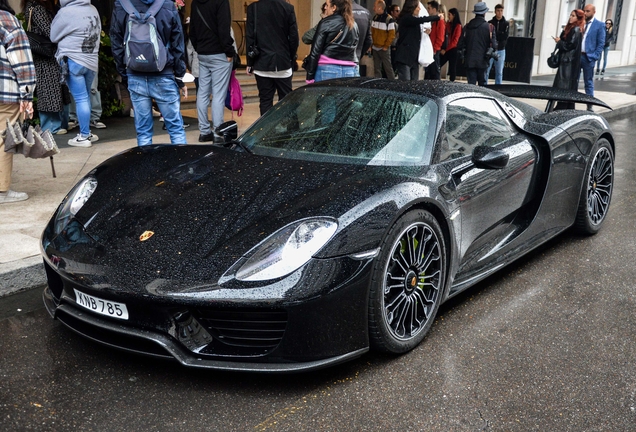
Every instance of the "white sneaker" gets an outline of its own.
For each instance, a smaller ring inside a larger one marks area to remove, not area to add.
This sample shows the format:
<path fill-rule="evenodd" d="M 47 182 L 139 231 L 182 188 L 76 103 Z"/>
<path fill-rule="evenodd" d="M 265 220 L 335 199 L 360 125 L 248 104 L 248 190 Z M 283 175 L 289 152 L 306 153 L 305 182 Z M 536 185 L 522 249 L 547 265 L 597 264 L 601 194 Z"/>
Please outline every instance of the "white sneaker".
<path fill-rule="evenodd" d="M 68 141 L 68 145 L 72 146 L 81 147 L 91 147 L 93 141 L 97 141 L 99 139 L 94 135 L 92 135 L 92 134 L 87 137 L 82 137 L 79 133 L 75 138 L 71 139 Z"/>
<path fill-rule="evenodd" d="M 69 131 L 79 126 L 79 124 L 77 120 L 69 120 L 67 130 Z"/>
<path fill-rule="evenodd" d="M 0 192 L 0 204 L 2 203 L 17 202 L 26 200 L 29 198 L 27 194 L 22 192 L 18 192 L 11 190 L 9 190 L 5 192 Z"/>
<path fill-rule="evenodd" d="M 55 134 L 57 135 L 57 134 L 61 135 L 63 134 L 67 134 L 67 129 L 62 128 L 58 130 Z"/>
<path fill-rule="evenodd" d="M 102 129 L 106 128 L 106 125 L 102 122 L 98 120 L 94 120 L 90 122 L 90 127 L 93 128 L 98 129 Z"/>
<path fill-rule="evenodd" d="M 159 118 L 159 122 L 164 122 L 164 120 L 163 116 L 160 116 Z"/>

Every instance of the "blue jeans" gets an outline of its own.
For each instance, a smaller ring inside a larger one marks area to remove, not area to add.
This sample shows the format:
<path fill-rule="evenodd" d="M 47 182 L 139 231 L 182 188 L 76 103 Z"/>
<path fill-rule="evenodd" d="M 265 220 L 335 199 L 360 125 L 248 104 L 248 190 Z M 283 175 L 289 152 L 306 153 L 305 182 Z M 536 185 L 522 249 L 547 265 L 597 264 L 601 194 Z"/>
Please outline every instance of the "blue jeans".
<path fill-rule="evenodd" d="M 98 72 L 96 72 L 90 88 L 91 115 L 90 117 L 91 121 L 100 121 L 102 113 L 101 94 L 98 89 Z M 71 99 L 69 118 L 76 120 L 77 119 L 75 103 Z M 64 122 L 61 123 L 64 125 Z"/>
<path fill-rule="evenodd" d="M 581 56 L 581 68 L 583 73 L 585 92 L 587 95 L 594 96 L 594 68 L 595 60 L 588 58 L 587 54 L 583 53 Z M 579 76 L 580 79 L 580 73 Z"/>
<path fill-rule="evenodd" d="M 154 123 L 152 113 L 152 99 L 155 100 L 164 119 L 164 123 L 170 137 L 171 144 L 186 144 L 186 136 L 183 127 L 183 122 L 180 111 L 180 99 L 179 88 L 173 75 L 156 75 L 152 76 L 128 74 L 128 88 L 134 110 L 134 119 L 137 132 L 137 140 L 138 146 L 152 145 Z"/>
<path fill-rule="evenodd" d="M 69 58 L 68 63 L 69 74 L 67 77 L 67 84 L 76 104 L 77 116 L 80 128 L 80 135 L 85 138 L 90 135 L 90 113 L 91 109 L 90 96 L 90 90 L 92 82 L 96 72 L 78 64 Z"/>
<path fill-rule="evenodd" d="M 62 122 L 61 113 L 55 112 L 51 112 L 39 111 L 38 113 L 42 130 L 50 130 L 54 134 L 60 130 L 62 126 Z"/>
<path fill-rule="evenodd" d="M 604 47 L 602 54 L 603 62 L 603 66 L 601 70 L 600 66 L 601 62 L 601 58 L 598 59 L 596 68 L 598 72 L 600 70 L 605 71 L 607 63 L 607 59 L 608 53 L 610 47 L 608 46 L 606 47 Z"/>
<path fill-rule="evenodd" d="M 359 76 L 359 71 L 356 75 L 358 68 L 355 66 L 327 65 L 318 65 L 315 74 L 314 80 L 316 82 L 339 78 L 348 77 L 354 77 Z"/>
<path fill-rule="evenodd" d="M 228 62 L 226 54 L 215 54 L 211 55 L 199 55 L 199 83 L 196 102 L 199 126 L 199 130 L 202 135 L 207 135 L 212 133 L 212 129 L 221 125 L 224 120 L 225 101 L 228 89 L 232 66 L 232 62 Z M 210 105 L 210 95 L 212 95 L 212 127 L 211 127 L 208 117 L 208 109 Z"/>
<path fill-rule="evenodd" d="M 495 64 L 495 84 L 498 85 L 502 84 L 503 76 L 503 70 L 506 56 L 506 52 L 504 48 L 504 50 L 498 50 L 497 52 L 499 55 L 499 59 L 495 62 L 495 60 L 491 58 L 486 73 L 486 83 L 488 83 L 488 79 L 490 72 L 494 62 Z"/>

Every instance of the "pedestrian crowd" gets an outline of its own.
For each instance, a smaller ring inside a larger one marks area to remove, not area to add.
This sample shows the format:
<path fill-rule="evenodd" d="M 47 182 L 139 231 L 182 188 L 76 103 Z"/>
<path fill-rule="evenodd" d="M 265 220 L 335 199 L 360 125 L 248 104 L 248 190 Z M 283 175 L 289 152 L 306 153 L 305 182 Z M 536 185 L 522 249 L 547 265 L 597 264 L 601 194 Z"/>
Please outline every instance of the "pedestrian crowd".
<path fill-rule="evenodd" d="M 92 130 L 107 127 L 100 119 L 102 110 L 98 81 L 100 40 L 103 34 L 108 33 L 116 69 L 130 94 L 139 147 L 153 144 L 153 116 L 161 115 L 172 144 L 186 143 L 185 126 L 180 111 L 180 98 L 188 96 L 184 78 L 189 70 L 196 84 L 199 142 L 223 142 L 226 125 L 223 121 L 228 89 L 240 62 L 233 32 L 229 0 L 192 0 L 189 17 L 183 17 L 184 0 L 116 0 L 111 12 L 109 2 L 90 0 L 22 0 L 26 33 L 7 0 L 0 0 L 0 36 L 4 49 L 0 52 L 2 89 L 0 93 L 0 130 L 21 118 L 31 118 L 36 110 L 42 129 L 62 135 L 79 126 L 79 133 L 68 141 L 70 146 L 89 147 L 99 138 Z M 489 21 L 484 18 L 489 9 L 485 2 L 475 3 L 473 10 L 474 17 L 463 27 L 457 8 L 448 9 L 437 1 L 404 0 L 402 7 L 380 0 L 375 1 L 372 14 L 354 0 L 326 0 L 321 7 L 320 22 L 302 36 L 302 41 L 311 46 L 302 63 L 308 83 L 343 77 L 360 76 L 360 60 L 364 54 L 373 60 L 373 76 L 404 80 L 441 80 L 441 67 L 448 63 L 448 78 L 455 81 L 459 64 L 463 62 L 468 83 L 486 86 L 490 72 L 494 67 L 495 84 L 502 84 L 509 28 L 501 3 L 494 7 L 495 16 Z M 297 52 L 300 40 L 294 7 L 285 0 L 261 0 L 247 5 L 243 42 L 247 61 L 246 74 L 255 76 L 261 116 L 273 107 L 275 95 L 280 100 L 292 91 L 292 75 L 298 68 Z M 586 94 L 593 95 L 594 64 L 597 75 L 604 74 L 609 46 L 613 39 L 613 23 L 608 19 L 604 25 L 594 18 L 595 7 L 587 4 L 583 10 L 574 10 L 565 28 L 556 41 L 562 56 L 554 83 L 554 87 L 576 89 L 582 69 Z M 10 190 L 12 154 L 4 152 L 4 142 L 0 148 L 0 203 L 20 201 L 29 198 L 26 194 Z M 32 34 L 56 46 L 52 52 L 46 52 L 47 44 L 35 43 Z M 563 103 L 558 108 L 572 107 Z"/>

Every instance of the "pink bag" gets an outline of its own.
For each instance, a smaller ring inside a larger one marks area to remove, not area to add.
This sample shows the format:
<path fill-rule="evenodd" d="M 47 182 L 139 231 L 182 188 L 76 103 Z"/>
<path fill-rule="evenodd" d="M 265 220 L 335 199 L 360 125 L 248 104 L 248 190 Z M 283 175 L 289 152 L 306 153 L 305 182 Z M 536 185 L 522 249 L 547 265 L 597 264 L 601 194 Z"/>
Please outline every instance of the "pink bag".
<path fill-rule="evenodd" d="M 241 116 L 243 112 L 244 104 L 241 88 L 238 79 L 236 78 L 235 71 L 232 71 L 230 79 L 226 98 L 225 105 L 229 110 L 237 112 L 237 116 Z"/>

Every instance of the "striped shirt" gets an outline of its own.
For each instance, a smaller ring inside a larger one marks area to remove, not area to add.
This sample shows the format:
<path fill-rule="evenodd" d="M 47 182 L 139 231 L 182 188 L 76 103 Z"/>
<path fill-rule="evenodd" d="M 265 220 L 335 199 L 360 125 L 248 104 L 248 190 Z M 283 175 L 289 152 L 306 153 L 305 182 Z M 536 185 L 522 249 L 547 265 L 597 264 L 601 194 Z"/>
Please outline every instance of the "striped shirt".
<path fill-rule="evenodd" d="M 36 75 L 31 51 L 28 39 L 17 18 L 7 11 L 0 10 L 0 104 L 16 104 L 22 101 L 32 101 L 35 87 Z"/>

